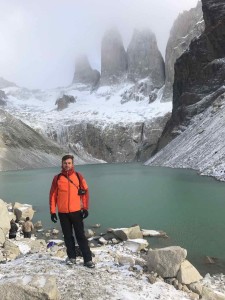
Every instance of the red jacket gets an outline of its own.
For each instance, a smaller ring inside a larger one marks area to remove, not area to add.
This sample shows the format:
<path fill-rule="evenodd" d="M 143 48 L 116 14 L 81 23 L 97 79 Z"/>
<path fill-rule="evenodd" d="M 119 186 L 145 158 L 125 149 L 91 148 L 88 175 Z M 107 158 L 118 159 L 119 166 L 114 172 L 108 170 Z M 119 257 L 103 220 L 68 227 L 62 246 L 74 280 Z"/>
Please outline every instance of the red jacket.
<path fill-rule="evenodd" d="M 60 175 L 56 175 L 52 181 L 52 185 L 50 191 L 49 201 L 50 207 L 50 213 L 56 213 L 56 205 L 58 209 L 58 212 L 62 213 L 66 213 L 78 211 L 82 209 L 88 210 L 89 195 L 88 188 L 87 184 L 83 176 L 79 172 L 80 183 L 80 187 L 86 191 L 86 194 L 82 196 L 78 195 L 79 184 L 79 180 L 75 172 L 69 172 L 70 175 L 67 174 L 68 178 L 64 176 L 66 171 L 63 171 Z"/>

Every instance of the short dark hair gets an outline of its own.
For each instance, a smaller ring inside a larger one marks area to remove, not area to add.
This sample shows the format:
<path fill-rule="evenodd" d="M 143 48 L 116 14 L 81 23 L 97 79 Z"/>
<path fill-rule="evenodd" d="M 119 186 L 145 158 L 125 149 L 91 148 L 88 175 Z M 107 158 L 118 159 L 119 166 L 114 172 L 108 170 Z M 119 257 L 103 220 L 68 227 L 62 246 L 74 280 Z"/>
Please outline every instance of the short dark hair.
<path fill-rule="evenodd" d="M 65 155 L 62 157 L 62 162 L 68 159 L 72 159 L 72 162 L 74 160 L 74 156 L 69 154 Z"/>
<path fill-rule="evenodd" d="M 31 219 L 28 217 L 26 217 L 26 221 L 29 221 Z"/>

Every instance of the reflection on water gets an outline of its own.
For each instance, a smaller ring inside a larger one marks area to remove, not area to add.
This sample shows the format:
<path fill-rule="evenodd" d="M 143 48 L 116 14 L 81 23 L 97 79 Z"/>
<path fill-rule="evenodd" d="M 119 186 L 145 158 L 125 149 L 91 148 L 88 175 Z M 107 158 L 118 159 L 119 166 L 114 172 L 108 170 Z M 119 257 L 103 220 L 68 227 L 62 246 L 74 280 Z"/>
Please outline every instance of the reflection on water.
<path fill-rule="evenodd" d="M 77 170 L 83 173 L 89 185 L 91 197 L 90 215 L 86 221 L 86 227 L 97 223 L 101 224 L 101 233 L 109 227 L 127 227 L 137 223 L 143 228 L 161 230 L 165 231 L 169 237 L 168 239 L 159 239 L 153 238 L 149 239 L 151 247 L 162 247 L 172 245 L 180 245 L 188 250 L 188 259 L 204 273 L 208 270 L 212 272 L 225 272 L 223 261 L 225 261 L 225 241 L 224 237 L 225 227 L 225 184 L 210 178 L 198 176 L 194 171 L 186 170 L 144 166 L 139 164 L 104 164 L 96 165 L 77 166 Z M 0 172 L 0 198 L 8 202 L 18 202 L 32 204 L 37 211 L 35 215 L 34 221 L 41 220 L 45 228 L 55 226 L 50 220 L 48 201 L 49 190 L 53 176 L 61 171 L 58 167 L 45 169 L 5 172 Z M 218 264 L 205 267 L 203 263 L 205 255 L 219 258 Z M 55 227 L 60 228 L 58 222 Z"/>

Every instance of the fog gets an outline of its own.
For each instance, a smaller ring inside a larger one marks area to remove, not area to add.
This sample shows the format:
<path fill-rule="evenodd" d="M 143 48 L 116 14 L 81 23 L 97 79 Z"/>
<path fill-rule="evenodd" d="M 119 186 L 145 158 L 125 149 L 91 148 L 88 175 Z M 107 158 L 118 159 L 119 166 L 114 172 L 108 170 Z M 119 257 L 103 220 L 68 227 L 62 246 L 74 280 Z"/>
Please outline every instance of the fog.
<path fill-rule="evenodd" d="M 0 76 L 21 86 L 32 88 L 49 88 L 69 85 L 72 81 L 75 68 L 75 57 L 82 53 L 87 54 L 92 67 L 100 70 L 100 58 L 101 40 L 105 31 L 113 27 L 117 27 L 122 36 L 125 48 L 129 44 L 134 28 L 150 28 L 156 35 L 158 46 L 163 56 L 165 55 L 165 49 L 171 27 L 178 14 L 197 5 L 197 0 L 46 0 L 0 0 Z"/>

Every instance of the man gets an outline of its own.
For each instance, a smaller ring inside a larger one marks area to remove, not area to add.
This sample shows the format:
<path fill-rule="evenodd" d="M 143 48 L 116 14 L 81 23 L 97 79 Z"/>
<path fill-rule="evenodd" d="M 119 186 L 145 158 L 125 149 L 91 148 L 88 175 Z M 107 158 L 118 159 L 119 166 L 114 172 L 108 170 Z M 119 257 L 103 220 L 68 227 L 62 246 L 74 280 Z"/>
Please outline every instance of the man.
<path fill-rule="evenodd" d="M 66 263 L 71 265 L 76 263 L 75 240 L 73 234 L 73 228 L 74 230 L 76 238 L 84 259 L 84 266 L 91 268 L 96 267 L 92 261 L 92 255 L 88 243 L 87 238 L 85 237 L 83 220 L 88 216 L 88 207 L 89 195 L 87 183 L 82 175 L 74 170 L 73 157 L 72 155 L 66 155 L 62 157 L 62 172 L 54 177 L 50 191 L 50 195 L 49 199 L 51 219 L 55 224 L 57 221 L 56 206 L 58 210 L 58 214 L 62 230 L 67 251 L 68 258 L 66 259 Z"/>
<path fill-rule="evenodd" d="M 14 220 L 13 218 L 10 222 L 9 238 L 9 239 L 13 239 L 16 238 L 16 233 L 17 235 L 18 228 Z"/>
<path fill-rule="evenodd" d="M 31 222 L 29 217 L 26 217 L 26 219 L 22 226 L 22 231 L 24 235 L 24 238 L 31 238 L 32 230 L 33 232 L 34 228 L 33 223 Z"/>

